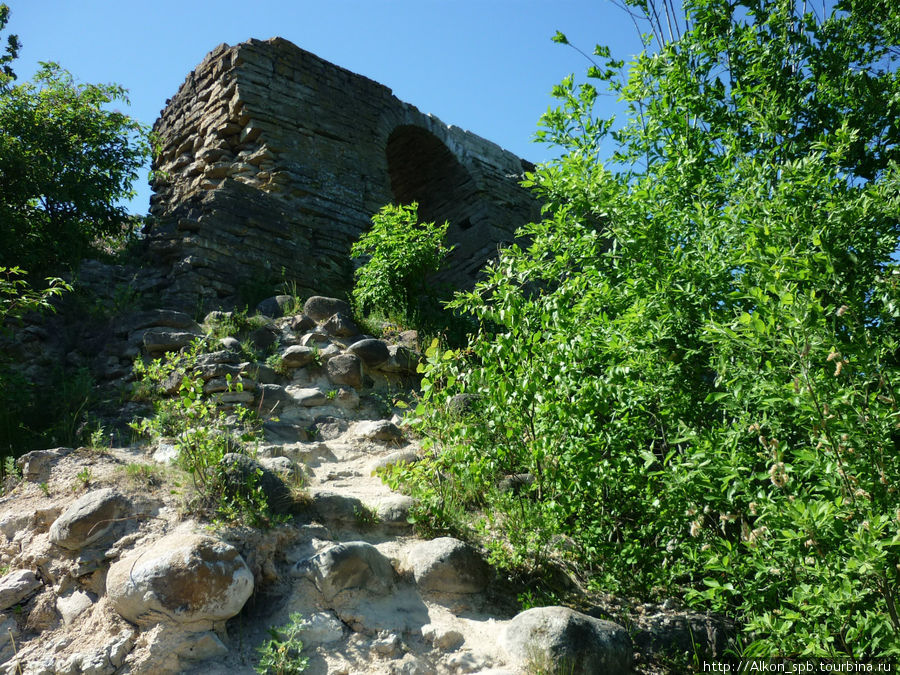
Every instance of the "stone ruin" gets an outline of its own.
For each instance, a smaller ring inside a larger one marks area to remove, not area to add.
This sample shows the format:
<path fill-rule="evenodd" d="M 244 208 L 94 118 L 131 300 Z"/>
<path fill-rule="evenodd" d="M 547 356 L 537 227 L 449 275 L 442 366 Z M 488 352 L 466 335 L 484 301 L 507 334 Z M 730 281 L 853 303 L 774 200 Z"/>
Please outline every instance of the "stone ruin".
<path fill-rule="evenodd" d="M 540 215 L 536 201 L 518 182 L 532 165 L 475 134 L 450 126 L 396 98 L 387 87 L 325 61 L 281 38 L 216 47 L 191 74 L 163 110 L 154 128 L 157 139 L 148 241 L 156 263 L 166 270 L 172 282 L 164 296 L 170 305 L 186 308 L 225 306 L 269 290 L 280 281 L 293 282 L 297 291 L 344 295 L 352 285 L 351 245 L 371 224 L 370 217 L 385 204 L 418 202 L 421 221 L 450 222 L 448 241 L 456 246 L 448 272 L 439 280 L 458 286 L 471 286 L 481 266 L 496 253 L 498 245 L 512 241 L 515 229 Z"/>

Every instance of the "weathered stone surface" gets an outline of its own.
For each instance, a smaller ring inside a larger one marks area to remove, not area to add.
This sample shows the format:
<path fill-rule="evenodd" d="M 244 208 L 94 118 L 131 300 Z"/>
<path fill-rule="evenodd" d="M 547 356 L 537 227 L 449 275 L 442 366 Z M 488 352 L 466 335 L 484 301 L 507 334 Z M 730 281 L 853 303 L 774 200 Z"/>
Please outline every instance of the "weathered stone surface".
<path fill-rule="evenodd" d="M 476 593 L 485 589 L 489 579 L 490 569 L 476 551 L 463 542 L 451 537 L 442 537 L 418 544 L 410 550 L 408 561 L 418 586 L 422 591 L 446 593 Z"/>
<path fill-rule="evenodd" d="M 16 460 L 16 464 L 22 472 L 23 479 L 28 481 L 40 483 L 48 480 L 52 466 L 62 457 L 71 452 L 72 448 L 56 448 L 48 450 L 38 450 L 29 452 L 23 455 Z"/>
<path fill-rule="evenodd" d="M 331 600 L 342 591 L 353 589 L 363 589 L 370 593 L 382 595 L 393 589 L 396 574 L 389 560 L 372 545 L 361 541 L 337 544 L 296 565 L 293 572 L 294 576 L 310 578 L 326 599 Z"/>
<path fill-rule="evenodd" d="M 305 619 L 304 626 L 301 636 L 304 647 L 310 646 L 310 647 L 333 642 L 342 639 L 344 631 L 344 627 L 340 620 L 329 612 L 315 612 Z"/>
<path fill-rule="evenodd" d="M 325 489 L 311 489 L 312 508 L 321 519 L 327 522 L 340 523 L 357 523 L 366 511 L 364 506 L 358 498 L 338 493 Z"/>
<path fill-rule="evenodd" d="M 390 353 L 387 344 L 382 340 L 372 338 L 368 338 L 353 343 L 346 351 L 359 357 L 367 368 L 376 368 L 390 359 Z"/>
<path fill-rule="evenodd" d="M 381 457 L 372 462 L 369 468 L 371 475 L 382 469 L 402 463 L 411 464 L 420 460 L 420 457 L 417 451 L 412 448 L 407 450 L 400 450 Z"/>
<path fill-rule="evenodd" d="M 164 328 L 150 328 L 143 333 L 142 342 L 144 349 L 151 355 L 158 355 L 164 353 L 178 350 L 190 344 L 200 334 L 191 332 L 181 331 Z"/>
<path fill-rule="evenodd" d="M 282 365 L 288 368 L 296 368 L 305 366 L 312 362 L 315 354 L 314 350 L 309 347 L 298 345 L 294 345 L 286 349 L 281 355 Z"/>
<path fill-rule="evenodd" d="M 326 393 L 319 389 L 315 388 L 292 386 L 285 387 L 285 392 L 295 404 L 307 407 L 313 407 L 325 405 L 329 402 Z"/>
<path fill-rule="evenodd" d="M 107 593 L 115 608 L 124 618 L 140 625 L 149 625 L 160 621 L 180 624 L 188 630 L 208 630 L 212 625 L 236 616 L 252 593 L 254 584 L 252 573 L 238 552 L 231 546 L 210 536 L 177 532 L 141 548 L 111 566 L 106 581 Z"/>
<path fill-rule="evenodd" d="M 356 356 L 352 354 L 342 354 L 329 359 L 326 366 L 329 378 L 334 385 L 344 385 L 355 388 L 361 387 L 362 383 L 362 367 L 360 359 Z"/>
<path fill-rule="evenodd" d="M 130 509 L 130 501 L 111 487 L 86 493 L 71 505 L 50 526 L 50 541 L 66 549 L 77 550 L 97 540 L 107 533 Z"/>
<path fill-rule="evenodd" d="M 362 438 L 387 442 L 398 441 L 403 437 L 402 431 L 394 424 L 387 420 L 370 420 L 358 422 L 354 428 L 355 434 Z"/>
<path fill-rule="evenodd" d="M 337 312 L 327 319 L 321 327 L 330 334 L 337 337 L 347 337 L 359 334 L 359 329 L 354 321 L 346 314 L 342 312 Z"/>
<path fill-rule="evenodd" d="M 506 627 L 500 638 L 500 644 L 512 661 L 522 665 L 529 658 L 557 666 L 574 675 L 592 675 L 599 673 L 614 675 L 626 675 L 631 672 L 632 644 L 625 629 L 614 623 L 594 618 L 564 607 L 541 607 L 527 610 L 517 615 Z"/>
<path fill-rule="evenodd" d="M 412 375 L 416 373 L 420 358 L 418 354 L 410 349 L 402 345 L 391 345 L 389 348 L 389 359 L 377 367 L 380 371 Z"/>
<path fill-rule="evenodd" d="M 421 220 L 451 223 L 447 236 L 456 249 L 442 281 L 469 285 L 485 261 L 496 254 L 498 243 L 511 241 L 516 228 L 538 217 L 537 203 L 517 181 L 531 165 L 474 134 L 445 124 L 394 97 L 388 88 L 328 63 L 282 39 L 253 40 L 234 46 L 221 45 L 209 54 L 174 95 L 153 128 L 159 139 L 151 212 L 156 217 L 148 233 L 147 243 L 170 283 L 163 291 L 167 304 L 192 309 L 199 297 L 211 305 L 238 304 L 239 289 L 253 283 L 277 284 L 278 270 L 298 284 L 298 291 L 341 294 L 351 288 L 353 265 L 348 255 L 351 244 L 370 227 L 371 216 L 384 204 L 418 202 Z M 336 309 L 316 320 L 325 321 Z"/>
<path fill-rule="evenodd" d="M 348 316 L 353 312 L 347 302 L 336 298 L 321 296 L 312 296 L 304 303 L 303 314 L 307 316 L 315 322 L 321 322 L 325 321 L 338 312 Z"/>
<path fill-rule="evenodd" d="M 0 611 L 4 610 L 21 602 L 39 589 L 43 585 L 34 572 L 30 570 L 20 569 L 8 573 L 0 579 Z"/>

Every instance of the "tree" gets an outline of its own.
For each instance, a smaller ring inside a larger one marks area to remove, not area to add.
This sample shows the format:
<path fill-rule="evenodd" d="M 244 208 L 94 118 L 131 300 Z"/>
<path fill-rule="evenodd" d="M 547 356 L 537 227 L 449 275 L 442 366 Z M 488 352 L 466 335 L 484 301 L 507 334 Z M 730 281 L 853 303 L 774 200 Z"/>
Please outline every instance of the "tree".
<path fill-rule="evenodd" d="M 80 84 L 57 64 L 44 62 L 33 83 L 11 84 L 15 76 L 9 64 L 16 56 L 19 42 L 11 35 L 1 65 L 4 73 L 0 88 L 0 266 L 24 268 L 31 272 L 57 269 L 60 264 L 76 262 L 98 238 L 117 232 L 127 220 L 127 210 L 118 202 L 133 195 L 131 186 L 149 151 L 145 127 L 125 114 L 106 108 L 111 102 L 127 101 L 125 89 L 117 85 Z M 0 31 L 4 27 L 10 11 L 4 4 L 0 10 Z"/>
<path fill-rule="evenodd" d="M 680 23 L 653 2 L 629 2 L 632 11 L 647 13 L 660 45 L 637 56 L 627 68 L 598 45 L 584 83 L 571 76 L 553 90 L 561 105 L 544 116 L 538 138 L 563 148 L 562 157 L 537 168 L 527 181 L 545 202 L 545 219 L 523 229 L 529 244 L 507 248 L 473 292 L 459 294 L 453 304 L 482 325 L 465 350 L 431 353 L 424 375 L 420 426 L 436 449 L 428 461 L 395 471 L 445 525 L 454 521 L 454 505 L 479 506 L 512 545 L 492 544 L 496 559 L 519 565 L 548 557 L 547 541 L 562 534 L 573 543 L 568 554 L 596 588 L 642 594 L 678 594 L 699 608 L 730 613 L 742 622 L 741 647 L 749 655 L 896 656 L 900 653 L 900 492 L 900 406 L 896 396 L 900 348 L 900 268 L 894 258 L 900 232 L 900 171 L 898 157 L 900 6 L 874 0 L 839 1 L 826 16 L 791 0 L 690 0 Z M 597 118 L 592 109 L 599 92 L 592 82 L 605 84 L 628 108 L 625 123 Z M 527 472 L 534 478 L 516 492 L 501 491 L 504 477 Z M 473 395 L 464 415 L 452 403 L 457 394 Z"/>

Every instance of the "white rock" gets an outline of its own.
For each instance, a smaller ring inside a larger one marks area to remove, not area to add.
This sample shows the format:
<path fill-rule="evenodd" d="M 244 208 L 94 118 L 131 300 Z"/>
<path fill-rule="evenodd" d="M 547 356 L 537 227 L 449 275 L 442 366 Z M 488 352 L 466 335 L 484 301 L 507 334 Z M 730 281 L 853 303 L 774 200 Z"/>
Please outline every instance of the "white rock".
<path fill-rule="evenodd" d="M 8 573 L 0 579 L 0 610 L 4 610 L 19 603 L 32 594 L 41 587 L 42 583 L 31 570 L 20 569 Z"/>

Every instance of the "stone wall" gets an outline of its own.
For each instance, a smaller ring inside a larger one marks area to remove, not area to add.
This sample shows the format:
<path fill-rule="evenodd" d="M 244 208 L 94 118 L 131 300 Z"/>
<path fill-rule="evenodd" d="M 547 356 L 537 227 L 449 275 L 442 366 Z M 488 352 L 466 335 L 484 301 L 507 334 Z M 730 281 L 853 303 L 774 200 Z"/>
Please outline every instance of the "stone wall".
<path fill-rule="evenodd" d="M 220 306 L 248 300 L 254 293 L 267 294 L 279 280 L 295 281 L 299 292 L 346 294 L 352 282 L 351 243 L 370 226 L 370 216 L 386 203 L 419 202 L 422 220 L 450 221 L 449 240 L 458 247 L 444 280 L 460 286 L 470 285 L 482 264 L 493 255 L 499 243 L 511 241 L 514 229 L 538 216 L 537 204 L 517 182 L 531 165 L 492 143 L 421 112 L 393 96 L 388 88 L 327 62 L 285 40 L 276 38 L 216 47 L 189 76 L 153 126 L 159 140 L 148 240 L 156 262 L 168 270 L 172 282 L 166 294 L 170 304 L 190 308 Z"/>

